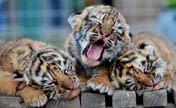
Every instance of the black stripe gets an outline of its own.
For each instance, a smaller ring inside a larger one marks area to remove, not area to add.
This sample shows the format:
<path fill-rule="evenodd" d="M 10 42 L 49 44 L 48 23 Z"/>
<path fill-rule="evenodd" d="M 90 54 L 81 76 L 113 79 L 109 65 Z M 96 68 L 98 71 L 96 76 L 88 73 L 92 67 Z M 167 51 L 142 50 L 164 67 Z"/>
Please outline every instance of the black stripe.
<path fill-rule="evenodd" d="M 84 39 L 86 39 L 86 36 L 88 36 L 86 35 L 87 33 L 86 32 L 88 32 L 90 30 L 91 27 L 89 26 L 86 30 L 84 30 L 85 34 L 82 34 Z M 85 25 L 86 26 L 86 25 Z M 84 29 L 85 29 L 85 28 Z M 82 30 L 81 31 L 82 31 Z"/>
<path fill-rule="evenodd" d="M 23 73 L 18 71 L 18 70 L 12 73 L 15 74 L 13 78 L 23 78 Z"/>
<path fill-rule="evenodd" d="M 46 56 L 41 56 L 45 61 L 49 61 L 53 60 L 53 56 L 48 56 L 50 55 Z"/>
<path fill-rule="evenodd" d="M 119 77 L 122 77 L 122 73 L 124 68 L 122 65 L 119 65 L 118 69 L 119 67 Z"/>
<path fill-rule="evenodd" d="M 117 60 L 116 63 L 115 67 L 119 70 L 119 77 L 122 77 L 122 73 L 124 68 L 123 65 L 124 64 L 120 64 L 122 63 Z M 116 72 L 116 74 L 117 74 L 117 73 Z"/>
<path fill-rule="evenodd" d="M 131 53 L 127 53 L 127 54 L 122 57 L 124 58 L 129 58 L 130 56 L 136 54 L 133 52 L 129 52 Z"/>
<path fill-rule="evenodd" d="M 42 86 L 36 82 L 32 79 L 31 80 L 32 84 L 31 82 L 32 85 L 37 87 L 40 88 Z"/>
<path fill-rule="evenodd" d="M 42 66 L 44 62 L 40 59 L 39 58 L 39 63 L 36 70 L 35 71 L 35 75 L 38 76 L 39 76 L 39 74 L 41 71 L 41 66 Z"/>
<path fill-rule="evenodd" d="M 47 81 L 47 80 L 41 80 L 42 85 L 48 82 Z"/>
<path fill-rule="evenodd" d="M 139 45 L 140 50 L 141 49 L 142 49 L 146 48 L 144 47 L 148 45 L 145 43 L 143 43 Z"/>
<path fill-rule="evenodd" d="M 33 52 L 36 52 L 32 46 L 31 44 L 28 44 L 29 49 Z"/>
<path fill-rule="evenodd" d="M 121 63 L 125 65 L 126 64 L 131 62 L 137 58 L 138 57 L 133 57 L 127 61 L 121 61 Z"/>
<path fill-rule="evenodd" d="M 156 67 L 153 66 L 150 71 L 152 72 L 157 69 L 156 68 Z"/>
<path fill-rule="evenodd" d="M 64 65 L 66 65 L 66 61 L 65 60 L 63 61 Z"/>
<path fill-rule="evenodd" d="M 131 34 L 130 32 L 129 35 L 132 39 L 133 35 L 132 32 Z"/>
<path fill-rule="evenodd" d="M 37 53 L 36 57 L 40 57 L 42 55 L 46 53 L 52 52 L 54 51 L 48 50 L 46 51 L 41 51 L 38 53 Z"/>
<path fill-rule="evenodd" d="M 121 42 L 122 39 L 119 33 L 117 35 L 118 40 L 120 40 Z M 117 32 L 116 31 L 116 33 L 117 33 Z"/>
<path fill-rule="evenodd" d="M 48 64 L 46 68 L 48 73 L 49 72 L 50 72 L 51 69 L 50 68 Z"/>
<path fill-rule="evenodd" d="M 56 65 L 56 62 L 54 61 L 49 64 L 53 65 Z"/>
<path fill-rule="evenodd" d="M 57 58 L 59 56 L 55 54 L 50 55 L 55 58 Z"/>
<path fill-rule="evenodd" d="M 91 45 L 87 45 L 87 47 L 83 50 L 82 54 L 85 55 L 86 55 L 87 52 L 90 46 Z"/>

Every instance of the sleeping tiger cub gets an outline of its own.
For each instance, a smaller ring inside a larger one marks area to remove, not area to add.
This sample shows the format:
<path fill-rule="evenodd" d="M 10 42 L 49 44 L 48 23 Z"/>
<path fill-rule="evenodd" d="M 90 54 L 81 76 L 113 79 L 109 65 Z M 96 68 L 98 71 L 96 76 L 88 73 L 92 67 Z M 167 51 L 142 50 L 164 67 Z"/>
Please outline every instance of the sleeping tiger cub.
<path fill-rule="evenodd" d="M 141 34 L 141 35 L 134 36 L 134 43 L 133 48 L 129 49 L 123 54 L 119 57 L 117 57 L 110 69 L 112 81 L 115 88 L 124 88 L 128 90 L 149 90 L 147 91 L 153 90 L 166 89 L 170 90 L 172 88 L 172 84 L 174 77 L 175 63 L 174 58 L 175 58 L 173 46 L 172 44 L 162 37 L 156 34 L 152 33 L 145 34 Z"/>
<path fill-rule="evenodd" d="M 27 39 L 22 39 L 4 43 L 0 48 L 0 94 L 5 95 L 14 95 L 21 96 L 25 103 L 26 104 L 33 107 L 39 107 L 45 105 L 48 100 L 52 99 L 56 99 L 62 98 L 71 99 L 78 95 L 80 91 L 79 86 L 79 80 L 75 73 L 75 60 L 69 56 L 66 52 L 44 43 Z"/>
<path fill-rule="evenodd" d="M 90 6 L 85 8 L 82 12 L 76 13 L 72 15 L 68 18 L 68 20 L 72 28 L 72 32 L 66 41 L 66 43 L 64 47 L 67 52 L 74 58 L 76 58 L 77 64 L 77 68 L 80 79 L 82 90 L 92 90 L 97 91 L 101 93 L 107 93 L 108 95 L 112 95 L 113 91 L 112 86 L 110 80 L 108 76 L 109 73 L 108 70 L 112 60 L 126 49 L 131 43 L 132 38 L 129 32 L 129 27 L 126 23 L 124 17 L 114 8 L 110 6 L 102 5 L 98 5 L 96 6 Z"/>

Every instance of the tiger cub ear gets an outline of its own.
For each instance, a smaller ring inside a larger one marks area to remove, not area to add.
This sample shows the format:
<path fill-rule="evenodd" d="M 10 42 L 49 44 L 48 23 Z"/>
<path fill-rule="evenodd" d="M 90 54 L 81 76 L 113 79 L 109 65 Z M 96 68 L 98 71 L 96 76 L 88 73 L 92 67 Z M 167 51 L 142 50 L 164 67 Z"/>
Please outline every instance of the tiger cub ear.
<path fill-rule="evenodd" d="M 79 28 L 82 24 L 83 18 L 81 14 L 81 12 L 78 12 L 71 14 L 67 20 L 68 20 L 69 24 L 70 24 L 72 29 L 74 30 L 78 30 Z"/>
<path fill-rule="evenodd" d="M 13 77 L 16 82 L 24 82 L 25 81 L 24 77 L 23 72 L 19 71 L 15 71 L 14 73 L 13 71 Z"/>

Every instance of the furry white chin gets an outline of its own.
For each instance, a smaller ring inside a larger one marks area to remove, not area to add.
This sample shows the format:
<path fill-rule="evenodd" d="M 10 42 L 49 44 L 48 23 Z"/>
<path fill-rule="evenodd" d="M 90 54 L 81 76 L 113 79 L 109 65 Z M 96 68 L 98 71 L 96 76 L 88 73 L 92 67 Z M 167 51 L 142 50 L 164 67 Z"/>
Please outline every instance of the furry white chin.
<path fill-rule="evenodd" d="M 94 60 L 90 59 L 84 55 L 81 55 L 82 62 L 90 67 L 93 67 L 99 65 L 101 62 L 98 60 Z"/>

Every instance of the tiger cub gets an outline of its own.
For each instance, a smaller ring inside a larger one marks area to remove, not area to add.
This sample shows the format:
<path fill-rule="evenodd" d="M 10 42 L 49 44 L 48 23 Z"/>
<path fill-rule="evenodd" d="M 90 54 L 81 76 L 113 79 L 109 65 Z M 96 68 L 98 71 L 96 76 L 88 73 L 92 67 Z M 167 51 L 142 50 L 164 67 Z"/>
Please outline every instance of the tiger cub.
<path fill-rule="evenodd" d="M 67 53 L 62 50 L 41 42 L 27 39 L 21 39 L 19 40 L 11 41 L 3 44 L 0 48 L 0 94 L 7 95 L 14 95 L 21 96 L 26 104 L 33 107 L 39 107 L 45 105 L 48 100 L 52 99 L 56 99 L 62 98 L 71 99 L 77 96 L 80 92 L 79 85 L 79 80 L 75 73 L 75 60 L 68 55 Z"/>
<path fill-rule="evenodd" d="M 77 71 L 80 78 L 80 79 L 82 90 L 92 90 L 97 91 L 101 93 L 105 93 L 109 95 L 112 95 L 113 91 L 112 86 L 110 80 L 108 76 L 108 70 L 111 63 L 113 59 L 125 50 L 131 43 L 132 38 L 129 32 L 129 27 L 126 23 L 124 17 L 114 8 L 110 6 L 102 5 L 97 5 L 95 6 L 90 6 L 85 8 L 82 12 L 76 13 L 72 15 L 68 18 L 68 22 L 69 22 L 72 28 L 72 31 L 66 41 L 64 48 L 72 57 L 76 59 L 77 63 Z"/>
<path fill-rule="evenodd" d="M 119 57 L 117 57 L 110 69 L 112 82 L 116 89 L 117 88 L 123 88 L 129 90 L 149 90 L 147 91 L 153 90 L 166 89 L 170 90 L 172 87 L 174 77 L 175 63 L 174 58 L 175 56 L 173 46 L 172 44 L 162 37 L 156 34 L 152 33 L 145 33 L 147 34 L 143 34 L 135 36 L 134 37 L 134 43 L 133 48 L 129 49 L 123 54 Z"/>

